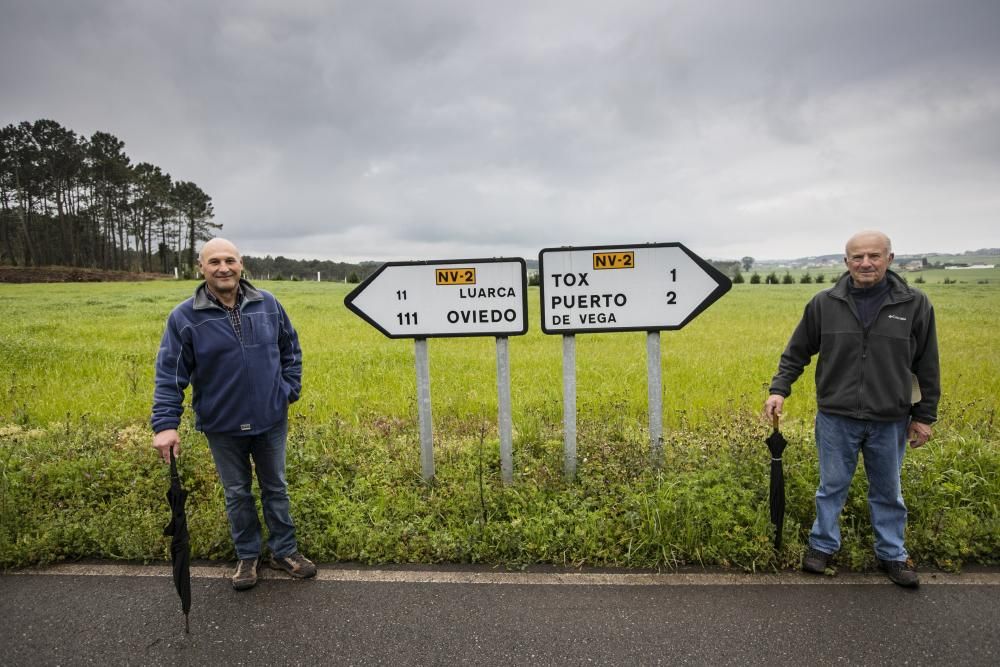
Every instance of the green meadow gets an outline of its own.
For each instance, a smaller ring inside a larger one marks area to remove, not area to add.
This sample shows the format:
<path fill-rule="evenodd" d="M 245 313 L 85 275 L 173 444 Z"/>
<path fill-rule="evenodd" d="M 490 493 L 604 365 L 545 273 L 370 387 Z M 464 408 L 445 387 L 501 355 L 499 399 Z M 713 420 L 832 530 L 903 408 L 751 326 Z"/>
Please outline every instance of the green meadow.
<path fill-rule="evenodd" d="M 299 332 L 304 352 L 304 392 L 291 414 L 287 471 L 301 549 L 317 561 L 404 562 L 473 562 L 515 567 L 533 563 L 664 568 L 695 564 L 757 570 L 795 566 L 806 546 L 817 474 L 812 432 L 814 402 L 811 367 L 795 386 L 785 414 L 787 510 L 783 550 L 774 554 L 767 505 L 769 455 L 763 442 L 770 429 L 758 416 L 777 360 L 810 295 L 826 285 L 739 285 L 681 331 L 661 333 L 665 450 L 658 466 L 650 460 L 647 429 L 645 335 L 640 333 L 577 336 L 578 476 L 568 481 L 563 476 L 561 340 L 538 329 L 538 288 L 529 290 L 530 332 L 511 340 L 515 483 L 502 484 L 498 451 L 495 342 L 489 338 L 433 339 L 429 341 L 436 477 L 430 485 L 421 480 L 413 341 L 387 339 L 342 306 L 350 286 L 328 282 L 257 282 L 280 297 Z M 169 309 L 192 293 L 195 282 L 121 283 L 0 286 L 0 565 L 7 567 L 91 557 L 145 561 L 166 559 L 167 472 L 153 452 L 148 424 L 154 360 Z M 944 395 L 932 443 L 909 453 L 902 476 L 910 515 L 908 545 L 917 562 L 955 570 L 967 563 L 1000 563 L 1000 355 L 996 335 L 1000 312 L 1000 281 L 961 278 L 959 284 L 926 283 L 938 317 Z M 194 558 L 232 559 L 222 495 L 203 436 L 194 431 L 188 410 L 180 466 L 190 494 L 188 504 Z M 863 570 L 873 565 L 864 478 L 859 469 L 844 515 L 840 567 Z"/>

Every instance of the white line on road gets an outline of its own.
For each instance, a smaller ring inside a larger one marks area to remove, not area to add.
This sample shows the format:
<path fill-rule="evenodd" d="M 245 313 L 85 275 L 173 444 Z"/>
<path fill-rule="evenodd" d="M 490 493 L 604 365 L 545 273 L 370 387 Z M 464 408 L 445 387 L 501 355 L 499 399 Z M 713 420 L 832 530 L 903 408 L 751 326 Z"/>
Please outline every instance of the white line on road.
<path fill-rule="evenodd" d="M 434 584 L 630 586 L 781 585 L 858 585 L 891 584 L 881 573 L 846 573 L 835 576 L 817 576 L 794 572 L 772 573 L 629 573 L 466 571 L 356 569 L 320 567 L 317 576 L 320 581 L 351 582 Z M 10 571 L 6 574 L 23 575 L 149 577 L 168 577 L 173 574 L 169 565 L 104 564 L 64 564 Z M 967 585 L 990 586 L 1000 585 L 1000 572 L 979 572 L 956 574 L 937 572 L 922 572 L 921 585 Z M 191 578 L 228 578 L 233 571 L 230 565 L 191 566 Z M 265 578 L 286 578 L 280 573 L 262 566 L 261 575 Z"/>

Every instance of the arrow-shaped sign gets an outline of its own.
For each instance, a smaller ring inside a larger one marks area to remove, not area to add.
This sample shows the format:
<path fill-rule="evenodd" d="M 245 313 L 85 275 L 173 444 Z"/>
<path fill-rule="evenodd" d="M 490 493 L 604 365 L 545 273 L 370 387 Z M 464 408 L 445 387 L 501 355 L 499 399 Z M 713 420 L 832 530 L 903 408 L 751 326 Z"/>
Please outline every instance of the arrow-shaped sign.
<path fill-rule="evenodd" d="M 546 334 L 566 334 L 607 331 L 655 331 L 681 328 L 731 288 L 731 280 L 679 242 L 628 246 L 603 246 L 543 249 L 539 254 L 542 328 Z"/>
<path fill-rule="evenodd" d="M 527 330 L 527 287 L 525 261 L 521 258 L 499 258 L 495 259 L 455 259 L 432 261 L 390 262 L 383 265 L 344 298 L 347 307 L 390 338 L 409 338 L 523 335 Z"/>

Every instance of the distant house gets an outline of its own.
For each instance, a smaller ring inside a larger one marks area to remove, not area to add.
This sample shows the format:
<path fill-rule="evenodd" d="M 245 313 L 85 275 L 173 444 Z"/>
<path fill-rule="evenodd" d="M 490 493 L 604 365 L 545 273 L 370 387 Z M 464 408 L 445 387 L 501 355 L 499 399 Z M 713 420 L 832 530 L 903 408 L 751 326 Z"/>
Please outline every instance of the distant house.
<path fill-rule="evenodd" d="M 955 270 L 978 269 L 992 269 L 996 268 L 996 264 L 973 264 L 975 265 L 955 266 L 949 266 L 943 267 L 947 270 Z"/>
<path fill-rule="evenodd" d="M 923 268 L 923 264 L 921 260 L 915 260 L 908 262 L 901 265 L 901 269 L 908 271 L 918 271 Z"/>

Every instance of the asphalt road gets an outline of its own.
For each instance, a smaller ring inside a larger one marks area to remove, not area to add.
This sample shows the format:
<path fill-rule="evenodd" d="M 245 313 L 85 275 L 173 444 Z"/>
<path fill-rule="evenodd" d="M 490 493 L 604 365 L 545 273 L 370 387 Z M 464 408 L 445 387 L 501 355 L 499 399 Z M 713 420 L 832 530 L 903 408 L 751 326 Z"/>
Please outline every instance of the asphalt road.
<path fill-rule="evenodd" d="M 269 570 L 255 589 L 240 594 L 231 589 L 225 568 L 201 566 L 195 569 L 190 635 L 185 635 L 178 599 L 165 568 L 100 564 L 0 575 L 0 665 L 480 665 L 831 664 L 1000 665 L 1000 572 L 990 569 L 960 576 L 923 574 L 925 584 L 916 591 L 900 589 L 874 574 L 811 578 L 793 572 L 772 575 L 589 573 L 549 570 L 513 574 L 484 568 L 359 569 L 342 565 L 322 567 L 317 580 L 299 581 Z"/>

